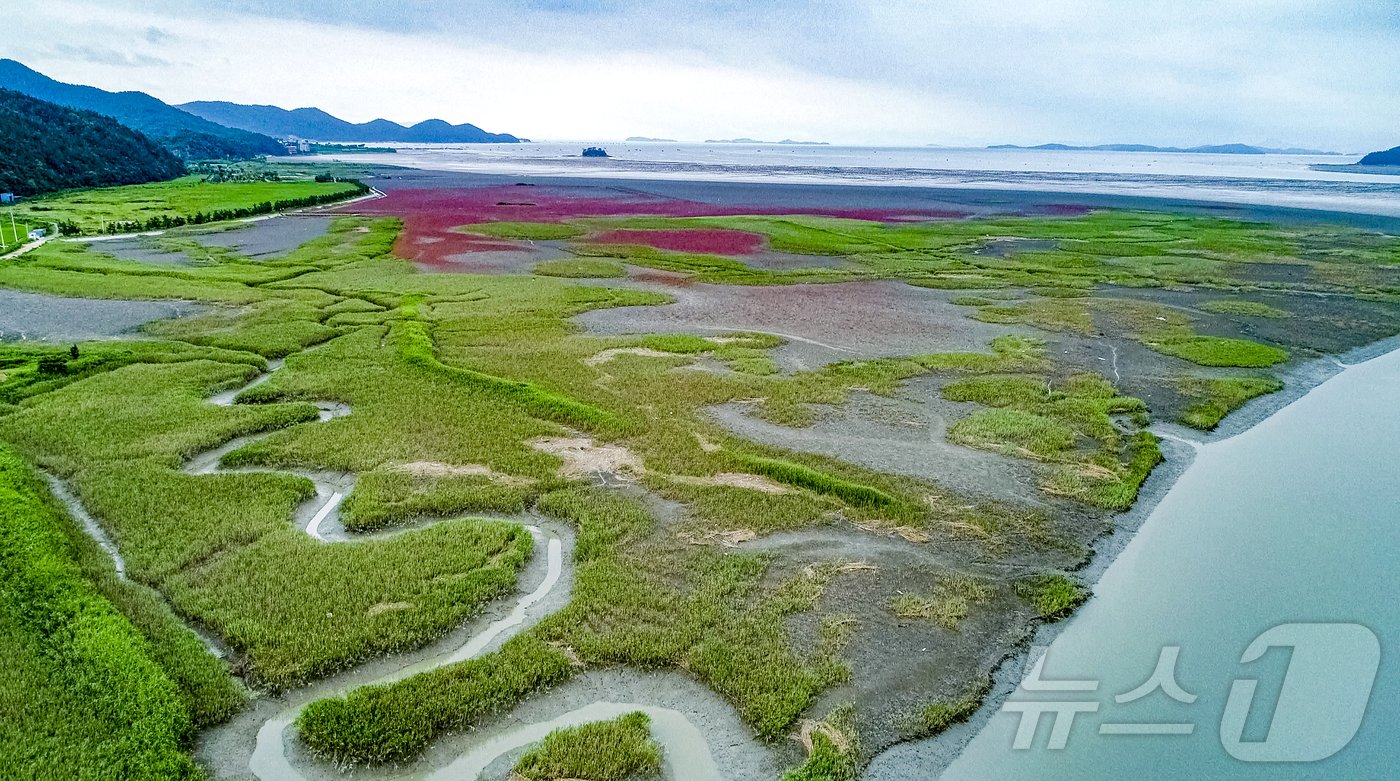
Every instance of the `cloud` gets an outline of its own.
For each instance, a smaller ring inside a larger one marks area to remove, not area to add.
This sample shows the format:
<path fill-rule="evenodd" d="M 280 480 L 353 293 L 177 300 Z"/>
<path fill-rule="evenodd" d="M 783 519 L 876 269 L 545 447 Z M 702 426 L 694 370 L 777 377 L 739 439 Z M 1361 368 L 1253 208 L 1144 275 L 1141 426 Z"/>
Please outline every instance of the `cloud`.
<path fill-rule="evenodd" d="M 154 26 L 146 27 L 143 37 L 147 43 L 158 45 L 176 40 L 175 36 L 166 31 Z"/>
<path fill-rule="evenodd" d="M 149 67 L 164 67 L 172 64 L 166 60 L 157 57 L 141 54 L 129 54 L 103 47 L 88 45 L 73 45 L 58 43 L 49 46 L 49 50 L 55 58 L 128 68 Z"/>
<path fill-rule="evenodd" d="M 356 120 L 385 115 L 403 122 L 437 116 L 535 137 L 601 138 L 637 134 L 696 139 L 745 135 L 871 143 L 1136 142 L 1182 144 L 1234 141 L 1360 149 L 1393 144 L 1400 132 L 1400 20 L 1392 0 L 1184 0 L 1171 4 L 1097 0 L 747 0 L 403 0 L 397 3 L 293 0 L 116 0 L 35 0 L 18 22 L 62 30 L 66 46 L 120 50 L 129 58 L 176 59 L 180 64 L 133 66 L 39 52 L 35 68 L 50 62 L 66 79 L 145 89 L 172 100 L 227 99 L 283 105 L 317 105 Z M 20 38 L 0 43 L 0 53 L 35 54 Z"/>

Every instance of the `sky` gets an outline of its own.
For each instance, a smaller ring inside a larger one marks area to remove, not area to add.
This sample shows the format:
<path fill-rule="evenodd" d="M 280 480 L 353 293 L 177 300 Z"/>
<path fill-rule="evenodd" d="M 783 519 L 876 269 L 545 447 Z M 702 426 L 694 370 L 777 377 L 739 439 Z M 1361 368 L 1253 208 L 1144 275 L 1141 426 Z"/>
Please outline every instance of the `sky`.
<path fill-rule="evenodd" d="M 639 135 L 692 141 L 740 137 L 880 145 L 951 145 L 1125 142 L 1176 145 L 1237 142 L 1354 152 L 1400 145 L 1400 1 L 1387 0 L 808 0 L 430 0 L 9 0 L 0 39 L 0 57 L 11 57 L 62 81 L 145 91 L 171 104 L 201 99 L 318 108 L 354 122 L 383 117 L 408 124 L 435 117 L 535 139 L 607 140 Z"/>

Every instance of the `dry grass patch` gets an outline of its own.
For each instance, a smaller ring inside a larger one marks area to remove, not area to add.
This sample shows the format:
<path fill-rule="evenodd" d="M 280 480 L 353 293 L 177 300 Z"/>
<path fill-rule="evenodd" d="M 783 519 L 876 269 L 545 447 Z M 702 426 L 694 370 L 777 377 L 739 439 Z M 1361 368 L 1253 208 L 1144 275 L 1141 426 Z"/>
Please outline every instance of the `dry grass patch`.
<path fill-rule="evenodd" d="M 902 595 L 891 602 L 891 610 L 900 618 L 929 620 L 947 629 L 956 631 L 963 620 L 969 615 L 972 605 L 987 602 L 992 596 L 992 588 L 983 581 L 962 574 L 948 574 L 940 577 L 932 593 L 926 596 Z"/>
<path fill-rule="evenodd" d="M 396 465 L 391 469 L 404 472 L 415 477 L 435 478 L 461 476 L 483 477 L 495 482 L 517 486 L 531 484 L 531 480 L 499 472 L 486 465 L 476 464 L 455 465 L 438 462 L 420 461 Z"/>
<path fill-rule="evenodd" d="M 712 531 L 704 533 L 684 532 L 679 535 L 680 539 L 690 544 L 699 545 L 720 545 L 724 547 L 738 547 L 744 543 L 758 538 L 757 533 L 751 529 L 736 529 L 724 531 Z"/>
<path fill-rule="evenodd" d="M 562 462 L 559 472 L 560 476 L 572 479 L 580 479 L 602 474 L 609 474 L 621 478 L 638 478 L 646 474 L 646 469 L 640 457 L 624 446 L 595 444 L 593 439 L 586 437 L 539 437 L 528 441 L 531 446 L 545 453 L 558 457 Z"/>

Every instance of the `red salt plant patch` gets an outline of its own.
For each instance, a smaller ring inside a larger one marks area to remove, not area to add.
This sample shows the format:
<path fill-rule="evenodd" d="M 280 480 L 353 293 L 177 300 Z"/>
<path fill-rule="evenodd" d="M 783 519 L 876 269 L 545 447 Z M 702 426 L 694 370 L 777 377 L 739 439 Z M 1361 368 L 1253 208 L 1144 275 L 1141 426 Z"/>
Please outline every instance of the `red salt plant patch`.
<path fill-rule="evenodd" d="M 614 230 L 605 232 L 595 237 L 594 241 L 601 244 L 639 244 L 665 250 L 696 253 L 735 256 L 749 255 L 761 248 L 765 240 L 763 235 L 743 231 L 720 229 L 686 229 L 682 230 Z"/>
<path fill-rule="evenodd" d="M 764 207 L 724 206 L 659 196 L 642 192 L 615 188 L 539 187 L 522 188 L 508 185 L 470 188 L 390 189 L 384 198 L 348 205 L 337 210 L 341 213 L 402 218 L 405 227 L 394 246 L 395 255 L 441 270 L 454 270 L 449 257 L 471 252 L 498 251 L 528 251 L 528 244 L 466 234 L 453 228 L 469 224 L 498 221 L 558 222 L 574 217 L 623 216 L 654 216 L 679 217 L 801 214 L 887 222 L 915 219 L 946 219 L 967 217 L 968 213 L 937 210 L 912 215 L 908 209 L 834 209 L 803 207 Z M 752 235 L 741 231 L 662 231 L 667 234 L 699 233 L 707 238 L 694 241 L 721 242 L 714 234 L 725 234 L 723 241 L 739 241 L 728 237 Z M 713 249 L 691 249 L 688 243 L 685 251 L 715 252 L 719 254 L 745 254 L 759 247 L 728 253 Z M 442 239 L 433 243 L 421 241 L 426 237 Z M 528 201 L 520 196 L 528 191 Z"/>

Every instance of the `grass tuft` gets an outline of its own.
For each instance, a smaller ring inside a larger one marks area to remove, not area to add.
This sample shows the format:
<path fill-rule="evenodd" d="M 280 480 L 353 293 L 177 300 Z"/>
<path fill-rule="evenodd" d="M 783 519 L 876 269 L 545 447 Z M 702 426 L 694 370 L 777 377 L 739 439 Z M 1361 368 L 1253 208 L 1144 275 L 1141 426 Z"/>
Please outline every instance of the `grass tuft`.
<path fill-rule="evenodd" d="M 1240 299 L 1206 301 L 1197 307 L 1208 312 L 1219 314 L 1279 319 L 1293 317 L 1292 313 L 1266 304 Z"/>
<path fill-rule="evenodd" d="M 660 776 L 662 756 L 661 746 L 651 738 L 649 716 L 640 712 L 634 712 L 615 719 L 555 730 L 521 757 L 513 771 L 529 781 L 558 781 L 562 779 L 575 779 L 579 781 L 637 781 Z"/>
<path fill-rule="evenodd" d="M 904 595 L 896 598 L 891 604 L 891 609 L 899 618 L 917 618 L 928 620 L 949 630 L 956 631 L 969 613 L 972 604 L 985 602 L 991 597 L 992 591 L 988 585 L 974 578 L 958 574 L 949 574 L 939 578 L 933 593 L 926 596 Z"/>
<path fill-rule="evenodd" d="M 307 706 L 298 717 L 297 728 L 302 739 L 316 755 L 337 762 L 378 764 L 412 758 L 443 730 L 468 728 L 478 720 L 514 707 L 525 697 L 541 688 L 563 681 L 573 673 L 567 656 L 527 634 L 508 641 L 499 651 L 387 685 L 359 688 L 341 697 L 318 700 Z"/>
<path fill-rule="evenodd" d="M 1214 429 L 1226 415 L 1242 406 L 1251 399 L 1279 391 L 1284 387 L 1282 382 L 1272 377 L 1228 377 L 1224 378 L 1184 377 L 1177 380 L 1177 388 L 1183 395 L 1197 400 L 1183 412 L 1179 422 L 1191 427 L 1208 431 Z"/>
<path fill-rule="evenodd" d="M 937 735 L 955 724 L 965 722 L 975 713 L 990 690 L 992 683 L 990 678 L 986 678 L 956 698 L 936 701 L 924 707 L 918 716 L 917 734 L 924 736 Z"/>
<path fill-rule="evenodd" d="M 466 383 L 489 389 L 520 405 L 533 415 L 546 419 L 578 426 L 588 430 L 617 432 L 629 428 L 623 420 L 601 409 L 543 389 L 529 382 L 508 379 L 475 370 L 449 366 L 437 359 L 427 323 L 417 320 L 407 320 L 396 326 L 393 336 L 401 355 L 411 364 Z"/>
<path fill-rule="evenodd" d="M 1286 350 L 1243 339 L 1202 336 L 1171 337 L 1163 341 L 1147 342 L 1147 346 L 1160 353 L 1181 358 L 1199 365 L 1217 367 L 1263 368 L 1287 361 L 1290 355 Z"/>
<path fill-rule="evenodd" d="M 1032 606 L 1042 620 L 1055 621 L 1066 617 L 1090 597 L 1089 589 L 1062 573 L 1048 573 L 1021 579 L 1015 583 L 1015 590 L 1018 595 Z"/>

